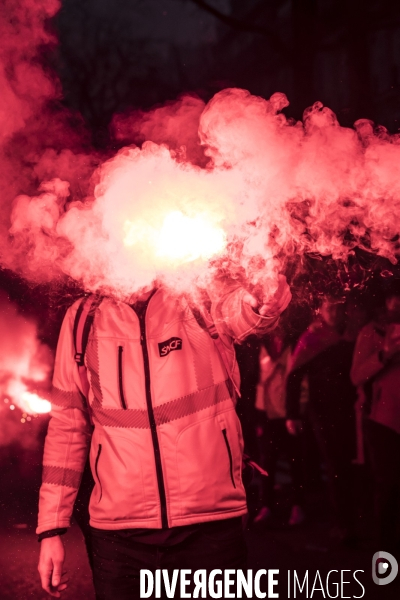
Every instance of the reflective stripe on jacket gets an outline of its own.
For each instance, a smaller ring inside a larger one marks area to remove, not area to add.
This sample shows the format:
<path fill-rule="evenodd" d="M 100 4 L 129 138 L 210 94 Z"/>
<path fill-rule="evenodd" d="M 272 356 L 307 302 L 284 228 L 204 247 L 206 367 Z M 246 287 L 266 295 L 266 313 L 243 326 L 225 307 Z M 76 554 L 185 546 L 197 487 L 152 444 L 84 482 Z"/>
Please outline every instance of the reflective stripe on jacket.
<path fill-rule="evenodd" d="M 95 483 L 90 502 L 90 524 L 99 529 L 151 528 L 169 527 L 233 517 L 246 513 L 246 499 L 241 477 L 243 443 L 240 425 L 234 408 L 232 379 L 238 385 L 239 375 L 232 342 L 256 331 L 263 333 L 274 327 L 279 316 L 261 317 L 242 301 L 244 289 L 236 288 L 228 293 L 212 307 L 213 318 L 226 351 L 224 360 L 209 333 L 201 327 L 185 300 L 174 297 L 161 288 L 152 295 L 142 322 L 129 304 L 105 298 L 96 312 L 85 355 L 90 387 L 87 403 L 81 392 L 81 384 L 74 356 L 73 324 L 79 302 L 69 308 L 63 323 L 57 349 L 53 382 L 52 413 L 45 445 L 43 478 L 40 494 L 38 532 L 69 526 L 74 502 L 88 452 Z"/>

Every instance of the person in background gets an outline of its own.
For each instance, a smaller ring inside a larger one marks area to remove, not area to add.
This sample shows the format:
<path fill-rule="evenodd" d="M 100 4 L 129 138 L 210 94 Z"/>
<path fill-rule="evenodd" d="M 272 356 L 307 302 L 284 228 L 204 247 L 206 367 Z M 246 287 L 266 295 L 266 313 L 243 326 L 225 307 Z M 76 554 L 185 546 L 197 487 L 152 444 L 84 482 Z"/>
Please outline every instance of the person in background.
<path fill-rule="evenodd" d="M 386 310 L 371 321 L 361 331 L 357 339 L 351 372 L 351 377 L 354 385 L 360 387 L 365 399 L 364 405 L 366 440 L 374 484 L 374 500 L 379 539 L 381 549 L 399 555 L 400 548 L 399 537 L 400 515 L 400 286 L 396 283 L 393 288 L 387 295 L 385 305 Z"/>
<path fill-rule="evenodd" d="M 241 379 L 240 388 L 240 394 L 236 406 L 236 411 L 241 423 L 244 441 L 244 451 L 253 461 L 259 461 L 258 448 L 256 436 L 256 412 L 255 408 L 257 384 L 258 384 L 260 367 L 259 362 L 259 357 L 261 345 L 261 341 L 259 337 L 251 335 L 240 344 L 235 344 L 235 349 L 236 357 L 239 367 Z"/>
<path fill-rule="evenodd" d="M 268 472 L 268 477 L 262 477 L 262 488 L 261 507 L 253 521 L 255 525 L 266 523 L 270 521 L 277 503 L 274 491 L 278 459 L 283 455 L 287 458 L 289 464 L 291 479 L 291 489 L 290 498 L 292 505 L 288 525 L 299 525 L 304 521 L 303 498 L 302 449 L 301 441 L 299 436 L 290 436 L 286 429 L 286 378 L 291 355 L 291 347 L 286 341 L 281 330 L 277 330 L 266 339 L 260 353 L 260 379 L 257 391 L 257 408 L 263 411 L 265 418 L 262 425 L 261 443 L 263 462 L 262 466 Z"/>
<path fill-rule="evenodd" d="M 302 429 L 300 410 L 301 384 L 306 376 L 308 380 L 309 398 L 307 409 L 307 415 L 312 427 L 326 471 L 329 500 L 332 518 L 331 536 L 339 541 L 351 543 L 355 538 L 355 521 L 352 491 L 352 461 L 356 452 L 355 419 L 354 405 L 357 397 L 356 389 L 350 378 L 350 372 L 357 330 L 349 317 L 347 328 L 344 300 L 326 296 L 320 306 L 317 319 L 313 322 L 301 337 L 295 349 L 292 357 L 287 380 L 286 396 L 287 410 L 287 429 L 290 434 L 297 435 Z"/>

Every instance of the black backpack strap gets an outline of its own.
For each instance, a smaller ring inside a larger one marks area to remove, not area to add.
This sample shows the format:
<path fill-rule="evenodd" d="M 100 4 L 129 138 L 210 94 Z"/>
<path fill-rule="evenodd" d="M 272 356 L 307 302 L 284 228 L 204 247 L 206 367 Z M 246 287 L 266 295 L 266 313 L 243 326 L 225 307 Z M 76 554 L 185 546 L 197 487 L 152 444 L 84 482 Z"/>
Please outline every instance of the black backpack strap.
<path fill-rule="evenodd" d="M 76 313 L 74 322 L 73 331 L 73 335 L 75 354 L 75 360 L 79 366 L 82 363 L 81 358 L 81 348 L 82 350 L 81 335 L 78 340 L 78 328 L 81 322 L 83 310 L 88 299 L 87 295 L 81 299 L 81 300 Z"/>
<path fill-rule="evenodd" d="M 197 307 L 190 303 L 188 303 L 189 307 L 199 326 L 204 330 L 208 332 L 210 336 L 214 339 L 219 336 L 215 326 L 210 314 L 208 314 L 208 323 L 207 323 L 203 314 Z"/>
<path fill-rule="evenodd" d="M 75 353 L 75 360 L 77 364 L 84 394 L 87 397 L 89 386 L 86 369 L 84 362 L 84 357 L 88 341 L 89 334 L 92 326 L 96 310 L 102 301 L 102 297 L 93 294 L 83 298 L 78 308 L 75 318 L 73 330 L 73 334 Z"/>

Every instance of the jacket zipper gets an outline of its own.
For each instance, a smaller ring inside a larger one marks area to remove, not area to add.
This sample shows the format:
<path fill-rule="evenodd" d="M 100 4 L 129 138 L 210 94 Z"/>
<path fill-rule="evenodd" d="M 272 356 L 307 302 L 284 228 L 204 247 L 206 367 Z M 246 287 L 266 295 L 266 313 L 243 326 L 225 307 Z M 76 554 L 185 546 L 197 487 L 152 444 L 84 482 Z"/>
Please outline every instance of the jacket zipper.
<path fill-rule="evenodd" d="M 148 305 L 153 293 L 149 298 L 143 311 L 138 315 L 140 327 L 140 339 L 143 356 L 145 380 L 146 402 L 152 439 L 155 461 L 157 480 L 160 500 L 162 529 L 168 528 L 168 520 L 166 498 L 164 479 L 162 468 L 160 448 L 153 408 L 151 396 L 150 373 L 150 368 L 148 351 L 146 339 L 146 331 L 145 318 Z"/>
<path fill-rule="evenodd" d="M 99 477 L 98 470 L 98 464 L 102 449 L 102 445 L 100 444 L 99 443 L 98 450 L 95 462 L 95 471 L 96 477 L 98 481 L 100 488 L 100 497 L 98 501 L 99 502 L 101 501 L 102 497 L 102 486 L 101 481 Z"/>
<path fill-rule="evenodd" d="M 123 350 L 123 346 L 118 346 L 118 365 L 119 387 L 120 398 L 122 406 L 122 408 L 126 411 L 127 407 L 124 395 L 123 384 L 123 373 L 122 362 Z"/>
<path fill-rule="evenodd" d="M 233 462 L 232 455 L 227 435 L 227 433 L 226 429 L 223 429 L 222 431 L 227 449 L 229 459 L 231 480 L 234 488 L 236 488 L 236 484 L 235 483 L 233 473 Z"/>

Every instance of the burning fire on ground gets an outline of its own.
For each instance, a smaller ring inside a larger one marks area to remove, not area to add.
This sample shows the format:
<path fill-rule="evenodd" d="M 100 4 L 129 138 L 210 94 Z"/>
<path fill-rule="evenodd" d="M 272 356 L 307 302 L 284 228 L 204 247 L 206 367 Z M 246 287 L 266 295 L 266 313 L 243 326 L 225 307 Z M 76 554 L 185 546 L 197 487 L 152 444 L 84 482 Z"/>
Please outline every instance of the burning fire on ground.
<path fill-rule="evenodd" d="M 34 322 L 23 317 L 14 306 L 3 293 L 0 297 L 0 329 L 2 341 L 0 347 L 0 409 L 5 419 L 4 411 L 19 409 L 22 414 L 20 418 L 22 423 L 29 423 L 37 415 L 49 412 L 51 408 L 50 402 L 46 398 L 49 389 L 52 360 L 50 349 L 38 340 L 37 328 Z M 0 446 L 7 434 L 3 427 L 0 436 Z"/>

